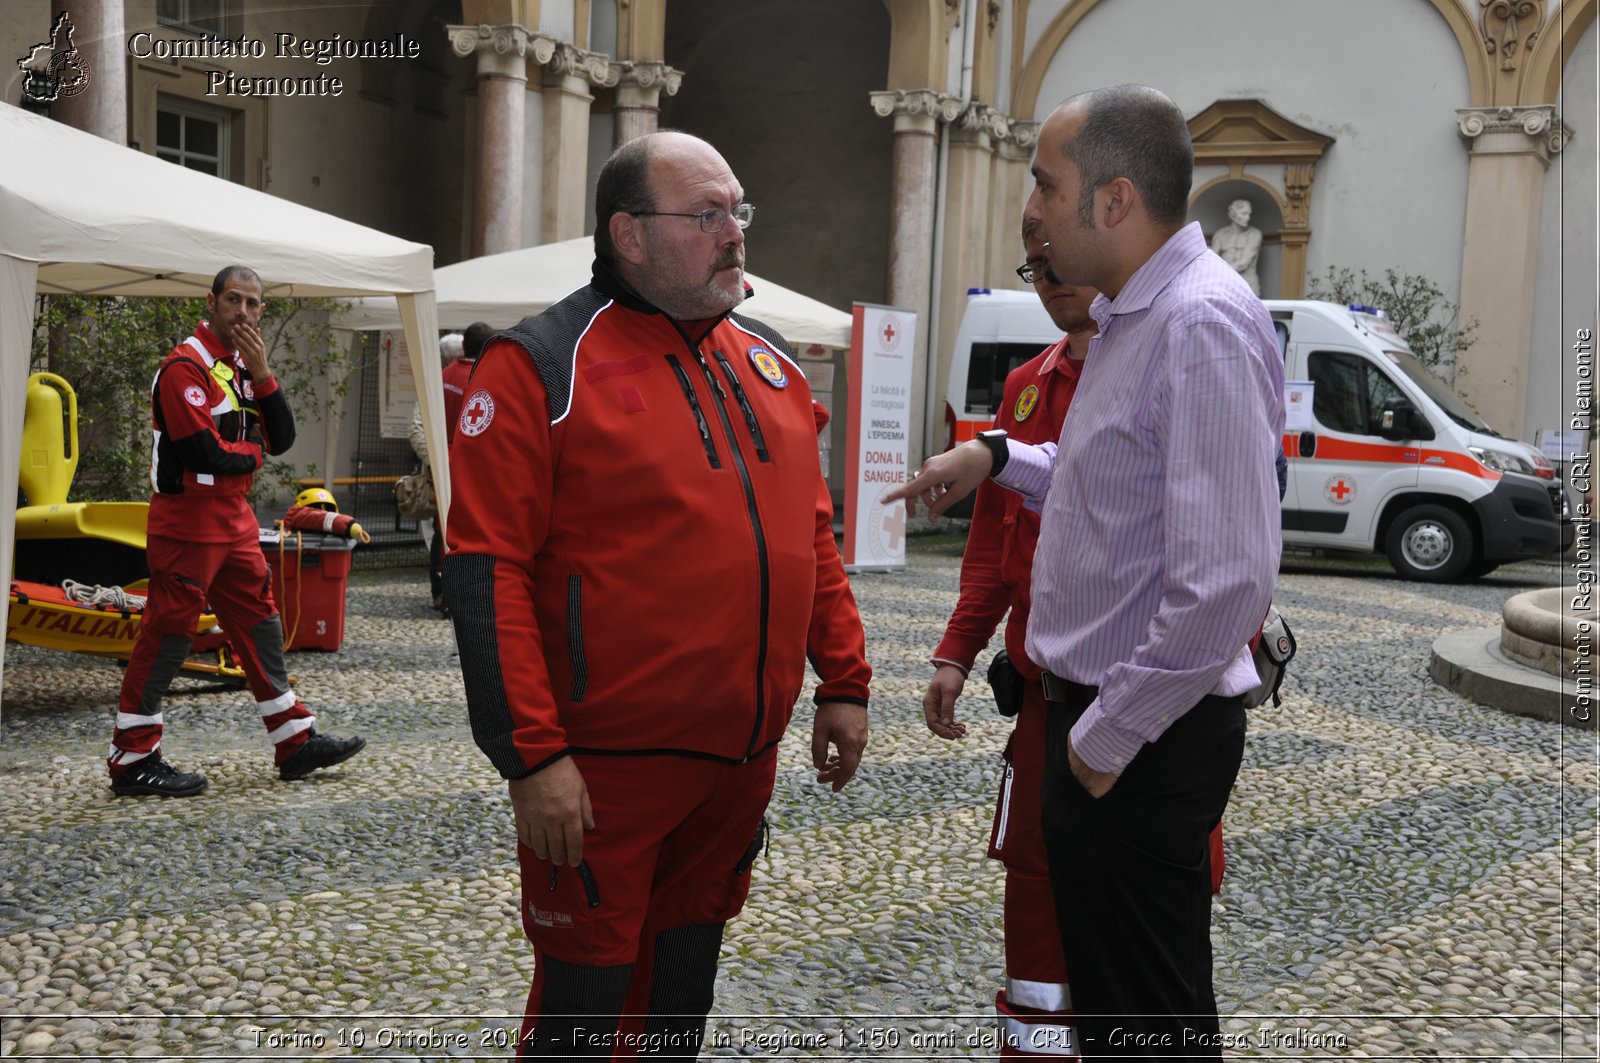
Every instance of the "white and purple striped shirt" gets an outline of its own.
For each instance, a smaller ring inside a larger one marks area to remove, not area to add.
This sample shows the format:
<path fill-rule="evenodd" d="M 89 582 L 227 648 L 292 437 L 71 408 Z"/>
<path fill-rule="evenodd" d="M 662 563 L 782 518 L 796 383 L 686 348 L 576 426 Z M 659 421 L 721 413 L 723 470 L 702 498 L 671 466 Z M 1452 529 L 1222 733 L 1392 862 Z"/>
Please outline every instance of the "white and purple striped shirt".
<path fill-rule="evenodd" d="M 1129 280 L 1114 300 L 1101 295 L 1090 309 L 1101 330 L 1089 348 L 1077 393 L 1057 445 L 1008 444 L 1010 456 L 997 481 L 1042 504 L 1042 531 L 1035 559 L 1027 651 L 1044 668 L 1069 680 L 1099 687 L 1099 695 L 1072 730 L 1072 746 L 1092 769 L 1118 775 L 1140 749 L 1208 694 L 1239 695 L 1257 684 L 1248 644 L 1271 602 L 1281 547 L 1279 494 L 1274 464 L 1283 428 L 1283 364 L 1269 313 L 1236 271 L 1208 249 L 1198 223 L 1176 232 Z"/>

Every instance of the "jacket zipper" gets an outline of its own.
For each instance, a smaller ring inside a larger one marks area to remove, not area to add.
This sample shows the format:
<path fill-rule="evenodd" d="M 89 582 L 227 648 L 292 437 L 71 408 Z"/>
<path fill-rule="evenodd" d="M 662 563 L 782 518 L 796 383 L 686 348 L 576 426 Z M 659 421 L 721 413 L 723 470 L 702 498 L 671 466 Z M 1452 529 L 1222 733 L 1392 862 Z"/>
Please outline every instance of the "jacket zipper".
<path fill-rule="evenodd" d="M 747 513 L 755 537 L 760 581 L 760 613 L 755 675 L 756 687 L 756 715 L 745 756 L 749 757 L 755 752 L 764 723 L 765 713 L 764 674 L 768 648 L 770 599 L 771 590 L 768 552 L 752 481 L 723 401 L 714 404 L 725 434 L 746 501 Z M 703 354 L 684 336 L 685 342 L 693 352 L 713 392 L 726 401 L 727 393 L 713 373 Z"/>
<path fill-rule="evenodd" d="M 999 822 L 993 847 L 998 851 L 1003 851 L 1008 826 L 1014 776 L 1014 766 L 1008 757 L 1005 766 L 999 814 Z"/>
<path fill-rule="evenodd" d="M 697 397 L 691 380 L 677 357 L 667 353 L 666 357 L 678 379 L 679 383 L 694 417 L 710 465 L 713 469 L 722 467 L 709 426 Z"/>
<path fill-rule="evenodd" d="M 764 463 L 770 462 L 770 456 L 765 444 L 763 435 L 752 406 L 729 361 L 721 351 L 713 350 L 713 356 L 720 365 L 732 388 L 737 401 L 743 413 L 746 425 L 754 444 L 758 460 Z"/>
<path fill-rule="evenodd" d="M 570 700 L 574 703 L 582 702 L 586 694 L 587 682 L 587 672 L 582 625 L 582 605 L 581 576 L 572 573 L 568 578 L 567 625 L 568 648 L 573 671 L 573 681 Z"/>

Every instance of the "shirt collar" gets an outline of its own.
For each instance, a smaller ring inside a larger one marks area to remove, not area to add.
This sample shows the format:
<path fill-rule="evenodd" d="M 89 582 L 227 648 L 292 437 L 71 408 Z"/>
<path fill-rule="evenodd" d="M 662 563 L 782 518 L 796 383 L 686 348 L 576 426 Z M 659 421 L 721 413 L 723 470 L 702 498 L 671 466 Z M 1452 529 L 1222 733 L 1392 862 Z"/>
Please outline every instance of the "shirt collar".
<path fill-rule="evenodd" d="M 1061 340 L 1048 349 L 1038 371 L 1038 376 L 1044 376 L 1062 367 L 1062 363 L 1069 358 L 1068 350 L 1069 336 L 1063 336 Z"/>
<path fill-rule="evenodd" d="M 1147 310 L 1156 298 L 1190 262 L 1208 249 L 1199 222 L 1192 222 L 1177 231 L 1144 263 L 1133 273 L 1114 301 L 1103 293 L 1096 297 L 1089 311 L 1103 332 L 1111 316 Z"/>

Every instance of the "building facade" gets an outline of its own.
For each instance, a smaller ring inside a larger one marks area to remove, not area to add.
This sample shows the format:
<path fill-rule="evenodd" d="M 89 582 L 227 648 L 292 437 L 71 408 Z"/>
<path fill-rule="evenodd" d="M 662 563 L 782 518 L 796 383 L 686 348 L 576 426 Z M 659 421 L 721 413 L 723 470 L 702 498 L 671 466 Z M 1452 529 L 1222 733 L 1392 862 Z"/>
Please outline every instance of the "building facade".
<path fill-rule="evenodd" d="M 1264 297 L 1296 297 L 1331 267 L 1416 273 L 1436 281 L 1478 326 L 1475 344 L 1460 357 L 1456 388 L 1504 434 L 1525 438 L 1572 421 L 1580 330 L 1596 328 L 1596 0 L 831 0 L 390 0 L 319 6 L 268 0 L 15 0 L 0 7 L 0 50 L 17 60 L 0 80 L 7 103 L 26 103 L 27 60 L 65 12 L 88 85 L 47 105 L 52 117 L 170 159 L 434 247 L 438 265 L 591 232 L 593 174 L 614 145 L 657 127 L 685 128 L 720 146 L 760 210 L 748 237 L 751 269 L 844 310 L 854 301 L 909 307 L 921 315 L 916 442 L 940 447 L 949 352 L 969 286 L 1016 287 L 1020 219 L 1037 125 L 1070 94 L 1128 80 L 1161 87 L 1189 114 L 1199 162 L 1190 213 L 1209 233 L 1226 222 L 1227 203 L 1245 197 L 1265 237 L 1259 270 Z"/>

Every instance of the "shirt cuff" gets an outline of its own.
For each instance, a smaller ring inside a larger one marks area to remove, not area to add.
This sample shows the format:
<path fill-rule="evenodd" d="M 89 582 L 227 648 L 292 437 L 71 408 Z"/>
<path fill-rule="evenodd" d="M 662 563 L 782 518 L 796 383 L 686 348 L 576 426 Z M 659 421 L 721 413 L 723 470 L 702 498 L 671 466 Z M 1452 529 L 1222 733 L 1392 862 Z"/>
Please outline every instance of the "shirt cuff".
<path fill-rule="evenodd" d="M 1053 468 L 1053 454 L 1038 446 L 1007 439 L 1008 458 L 1000 473 L 992 477 L 993 482 L 1019 493 L 1032 502 L 1042 499 L 1048 488 Z"/>
<path fill-rule="evenodd" d="M 1070 737 L 1071 748 L 1076 751 L 1086 765 L 1095 771 L 1119 776 L 1145 743 L 1144 738 L 1134 732 L 1121 727 L 1107 716 L 1098 697 L 1083 714 L 1071 730 Z"/>

